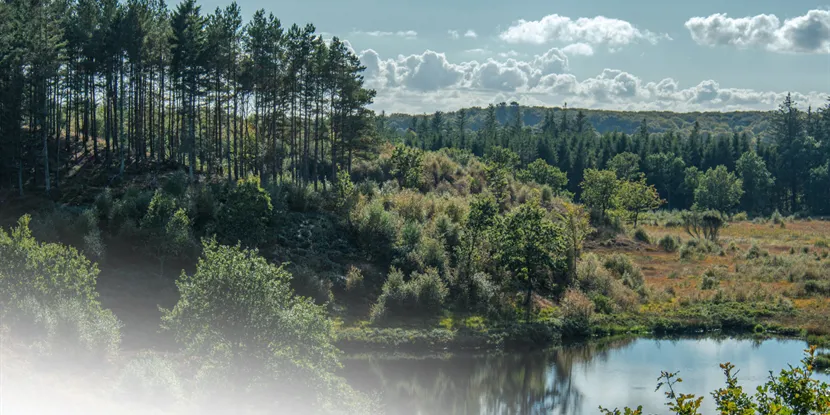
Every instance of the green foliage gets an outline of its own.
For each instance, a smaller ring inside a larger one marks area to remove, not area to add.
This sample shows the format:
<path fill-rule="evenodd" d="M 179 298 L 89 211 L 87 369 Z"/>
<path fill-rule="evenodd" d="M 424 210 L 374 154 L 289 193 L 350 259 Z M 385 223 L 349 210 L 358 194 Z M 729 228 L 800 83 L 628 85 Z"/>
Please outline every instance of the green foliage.
<path fill-rule="evenodd" d="M 176 201 L 172 198 L 158 189 L 154 194 L 152 198 L 145 214 L 141 221 L 141 228 L 151 230 L 164 229 L 167 222 L 176 210 Z"/>
<path fill-rule="evenodd" d="M 121 370 L 115 381 L 115 389 L 119 395 L 126 399 L 132 400 L 161 407 L 166 407 L 179 401 L 184 398 L 184 387 L 178 375 L 173 361 L 156 353 L 144 351 L 129 360 Z"/>
<path fill-rule="evenodd" d="M 439 315 L 443 307 L 444 302 L 448 294 L 448 288 L 438 274 L 437 270 L 430 268 L 425 274 L 414 273 L 408 282 L 404 280 L 403 273 L 393 267 L 390 271 L 386 281 L 383 286 L 381 294 L 372 308 L 371 318 L 372 322 L 379 323 L 417 318 L 433 318 Z"/>
<path fill-rule="evenodd" d="M 649 244 L 651 243 L 651 239 L 645 229 L 638 227 L 633 232 L 633 239 L 637 241 L 643 242 Z"/>
<path fill-rule="evenodd" d="M 547 185 L 557 191 L 567 186 L 568 180 L 567 175 L 558 168 L 547 164 L 543 159 L 538 159 L 528 165 L 527 168 L 522 170 L 517 173 L 517 177 L 524 182 L 533 181 L 541 185 Z"/>
<path fill-rule="evenodd" d="M 640 171 L 640 157 L 636 154 L 628 152 L 623 152 L 616 155 L 608 161 L 606 168 L 615 172 L 617 177 L 622 180 L 629 181 L 637 181 L 640 177 L 642 173 Z"/>
<path fill-rule="evenodd" d="M 422 176 L 423 151 L 410 147 L 400 145 L 395 148 L 391 159 L 392 169 L 390 173 L 397 179 L 400 186 L 407 188 L 417 188 L 421 185 Z"/>
<path fill-rule="evenodd" d="M 494 256 L 501 267 L 511 274 L 527 293 L 526 302 L 527 311 L 525 315 L 529 318 L 531 304 L 530 299 L 532 291 L 542 285 L 544 280 L 552 280 L 553 288 L 561 292 L 570 285 L 567 273 L 562 271 L 566 250 L 563 230 L 561 225 L 550 220 L 545 210 L 541 208 L 536 200 L 531 200 L 508 213 L 502 220 L 495 236 L 495 241 L 498 248 Z M 552 275 L 553 278 L 545 278 Z"/>
<path fill-rule="evenodd" d="M 736 163 L 736 169 L 741 179 L 744 192 L 741 201 L 741 206 L 748 211 L 756 213 L 762 212 L 767 208 L 768 200 L 766 196 L 768 191 L 775 184 L 775 179 L 767 169 L 765 161 L 754 151 L 747 151 L 741 155 L 740 159 Z"/>
<path fill-rule="evenodd" d="M 628 213 L 635 227 L 637 227 L 640 214 L 644 212 L 659 208 L 664 202 L 660 197 L 655 187 L 647 184 L 644 177 L 637 181 L 624 181 L 620 182 L 618 193 L 619 206 Z"/>
<path fill-rule="evenodd" d="M 351 220 L 356 231 L 358 243 L 363 250 L 378 259 L 388 259 L 391 254 L 391 250 L 393 245 L 397 239 L 397 229 L 398 217 L 392 213 L 385 210 L 381 201 L 376 199 L 365 205 L 355 212 L 355 217 Z"/>
<path fill-rule="evenodd" d="M 619 183 L 615 172 L 611 170 L 603 170 L 587 169 L 584 173 L 584 180 L 580 185 L 582 189 L 582 193 L 581 197 L 586 206 L 596 210 L 600 213 L 601 217 L 605 218 L 608 210 L 616 207 L 618 203 L 617 194 Z"/>
<path fill-rule="evenodd" d="M 217 219 L 216 235 L 219 241 L 231 244 L 241 243 L 245 246 L 255 247 L 264 242 L 268 236 L 267 232 L 273 209 L 270 196 L 261 186 L 258 178 L 252 176 L 243 180 L 239 180 L 234 188 L 227 194 L 227 199 L 220 209 Z"/>
<path fill-rule="evenodd" d="M 265 381 L 271 393 L 285 403 L 314 407 L 320 402 L 307 402 L 309 389 L 321 393 L 330 392 L 330 373 L 338 367 L 337 350 L 333 345 L 334 336 L 331 323 L 323 307 L 315 305 L 311 299 L 296 296 L 290 286 L 291 276 L 282 267 L 269 264 L 254 250 L 219 245 L 215 240 L 206 240 L 194 275 L 182 274 L 176 283 L 182 296 L 172 310 L 163 310 L 163 328 L 170 330 L 191 356 L 207 358 L 212 366 L 224 369 L 222 375 L 224 387 L 239 391 Z"/>
<path fill-rule="evenodd" d="M 667 252 L 676 252 L 680 246 L 681 242 L 680 242 L 679 238 L 668 235 L 663 236 L 658 242 L 658 246 Z"/>
<path fill-rule="evenodd" d="M 740 200 L 744 193 L 741 179 L 737 178 L 734 173 L 727 171 L 726 167 L 721 165 L 713 169 L 707 170 L 705 174 L 701 175 L 697 186 L 694 191 L 695 204 L 696 208 L 703 210 L 714 210 L 724 212 L 730 211 Z"/>
<path fill-rule="evenodd" d="M 604 266 L 616 277 L 622 280 L 623 284 L 630 288 L 630 289 L 637 290 L 644 286 L 644 277 L 641 270 L 627 255 L 621 254 L 614 254 L 604 258 Z"/>
<path fill-rule="evenodd" d="M 560 307 L 562 311 L 565 332 L 572 335 L 584 335 L 589 333 L 591 318 L 593 314 L 595 306 L 593 302 L 580 291 L 571 289 L 565 293 L 561 302 Z"/>
<path fill-rule="evenodd" d="M 352 292 L 361 291 L 364 287 L 364 278 L 361 271 L 357 267 L 351 266 L 346 276 L 346 282 L 345 287 L 348 292 Z"/>
<path fill-rule="evenodd" d="M 717 242 L 721 228 L 726 225 L 726 220 L 720 212 L 711 210 L 702 212 L 698 211 L 685 211 L 681 213 L 684 228 L 689 235 L 697 239 L 706 239 L 713 242 Z"/>
<path fill-rule="evenodd" d="M 0 270 L 0 299 L 8 305 L 31 295 L 35 300 L 48 304 L 61 298 L 78 298 L 84 305 L 96 306 L 98 295 L 95 290 L 98 268 L 74 248 L 54 243 L 41 243 L 35 240 L 29 228 L 30 216 L 26 215 L 18 219 L 18 225 L 8 233 L 0 228 L 0 258 L 3 258 L 3 266 Z"/>
<path fill-rule="evenodd" d="M 813 345 L 805 353 L 805 357 L 799 366 L 781 370 L 777 376 L 770 372 L 768 381 L 757 389 L 756 393 L 750 397 L 738 383 L 734 365 L 728 362 L 720 365 L 726 379 L 724 388 L 720 388 L 711 393 L 719 414 L 757 415 L 798 415 L 825 414 L 830 408 L 830 386 L 813 377 L 816 358 L 816 349 Z M 697 415 L 704 398 L 689 394 L 680 393 L 676 391 L 677 384 L 683 382 L 676 372 L 667 372 L 663 371 L 658 379 L 657 389 L 666 388 L 667 405 L 672 414 L 683 415 Z M 619 410 L 610 411 L 600 407 L 603 414 L 621 414 Z M 641 407 L 636 410 L 625 409 L 626 414 L 641 413 Z"/>

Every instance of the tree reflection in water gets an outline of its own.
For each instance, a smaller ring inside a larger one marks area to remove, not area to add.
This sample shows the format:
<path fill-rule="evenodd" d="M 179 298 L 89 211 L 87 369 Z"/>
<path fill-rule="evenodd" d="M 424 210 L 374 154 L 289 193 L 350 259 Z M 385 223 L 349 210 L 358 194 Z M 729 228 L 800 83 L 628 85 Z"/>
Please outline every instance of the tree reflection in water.
<path fill-rule="evenodd" d="M 387 413 L 396 415 L 457 414 L 555 414 L 566 415 L 579 414 L 583 407 L 584 394 L 574 382 L 575 370 L 606 361 L 610 351 L 623 348 L 633 343 L 634 339 L 628 338 L 565 347 L 529 353 L 478 355 L 453 355 L 452 360 L 438 356 L 423 358 L 367 358 L 348 360 L 344 374 L 354 386 L 368 392 L 382 390 Z"/>

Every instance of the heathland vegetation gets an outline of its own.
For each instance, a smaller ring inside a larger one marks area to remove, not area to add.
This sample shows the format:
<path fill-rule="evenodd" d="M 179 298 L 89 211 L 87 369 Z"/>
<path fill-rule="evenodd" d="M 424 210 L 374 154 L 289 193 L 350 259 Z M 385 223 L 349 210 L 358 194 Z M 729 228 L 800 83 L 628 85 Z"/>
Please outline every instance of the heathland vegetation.
<path fill-rule="evenodd" d="M 355 391 L 336 376 L 341 350 L 542 347 L 563 339 L 619 334 L 725 331 L 800 337 L 826 347 L 830 333 L 830 222 L 821 219 L 830 212 L 830 106 L 802 111 L 788 96 L 776 111 L 726 116 L 648 113 L 631 128 L 610 129 L 607 118 L 634 116 L 567 109 L 527 110 L 540 118 L 531 126 L 522 106 L 500 105 L 418 117 L 378 114 L 368 109 L 375 92 L 364 88 L 360 61 L 340 39 L 324 40 L 311 25 L 283 27 L 279 20 L 261 10 L 244 26 L 236 3 L 206 15 L 190 0 L 169 11 L 161 1 L 0 2 L 0 221 L 0 305 L 5 355 L 31 355 L 42 361 L 71 363 L 67 370 L 94 370 L 118 380 L 111 387 L 151 404 L 184 408 L 245 402 L 295 411 L 369 413 L 380 410 L 375 400 Z M 728 389 L 715 397 L 726 407 L 773 413 L 807 413 L 826 404 L 826 387 L 809 382 L 797 371 L 783 373 L 751 407 L 726 366 Z M 676 413 L 695 413 L 689 397 L 674 397 Z M 804 361 L 806 373 L 828 361 L 822 355 Z M 814 400 L 785 401 L 793 390 Z M 789 405 L 795 412 L 769 412 L 771 405 Z M 665 384 L 673 388 L 674 377 L 666 372 Z"/>

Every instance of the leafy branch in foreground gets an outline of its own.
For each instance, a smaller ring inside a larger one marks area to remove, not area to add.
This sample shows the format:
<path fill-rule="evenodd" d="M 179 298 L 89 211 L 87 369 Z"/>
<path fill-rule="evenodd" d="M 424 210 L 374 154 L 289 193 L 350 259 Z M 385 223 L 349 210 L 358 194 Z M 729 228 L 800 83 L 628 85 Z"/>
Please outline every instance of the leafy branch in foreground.
<path fill-rule="evenodd" d="M 767 383 L 757 388 L 755 396 L 749 396 L 738 383 L 735 366 L 728 362 L 720 365 L 726 379 L 726 386 L 711 393 L 716 405 L 718 415 L 753 415 L 757 414 L 774 415 L 825 415 L 830 413 L 830 385 L 813 378 L 814 363 L 816 358 L 816 346 L 811 346 L 806 352 L 800 366 L 782 370 L 777 377 L 771 372 Z M 668 399 L 667 405 L 673 414 L 682 415 L 698 415 L 704 398 L 676 392 L 675 385 L 682 382 L 677 372 L 662 372 L 658 380 L 657 391 L 664 387 L 668 390 L 664 393 Z M 609 410 L 600 406 L 601 413 L 605 415 L 642 415 L 642 405 L 635 409 L 628 408 Z"/>

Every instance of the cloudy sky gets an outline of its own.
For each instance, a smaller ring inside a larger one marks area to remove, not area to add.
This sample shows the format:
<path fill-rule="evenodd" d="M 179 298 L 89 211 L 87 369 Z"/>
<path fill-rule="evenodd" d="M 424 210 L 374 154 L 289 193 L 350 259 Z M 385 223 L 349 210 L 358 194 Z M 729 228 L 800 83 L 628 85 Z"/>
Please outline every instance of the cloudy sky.
<path fill-rule="evenodd" d="M 494 0 L 282 0 L 274 3 L 261 0 L 238 0 L 247 16 L 260 7 L 272 12 L 286 24 L 312 22 L 323 34 L 347 40 L 366 67 L 367 84 L 378 91 L 374 110 L 419 113 L 514 100 L 526 105 L 549 105 L 614 109 L 720 110 L 775 108 L 784 93 L 792 92 L 801 105 L 823 105 L 830 94 L 830 1 L 799 0 L 699 0 L 687 1 L 641 0 L 622 1 Z M 205 12 L 225 4 L 225 0 L 202 1 Z"/>

